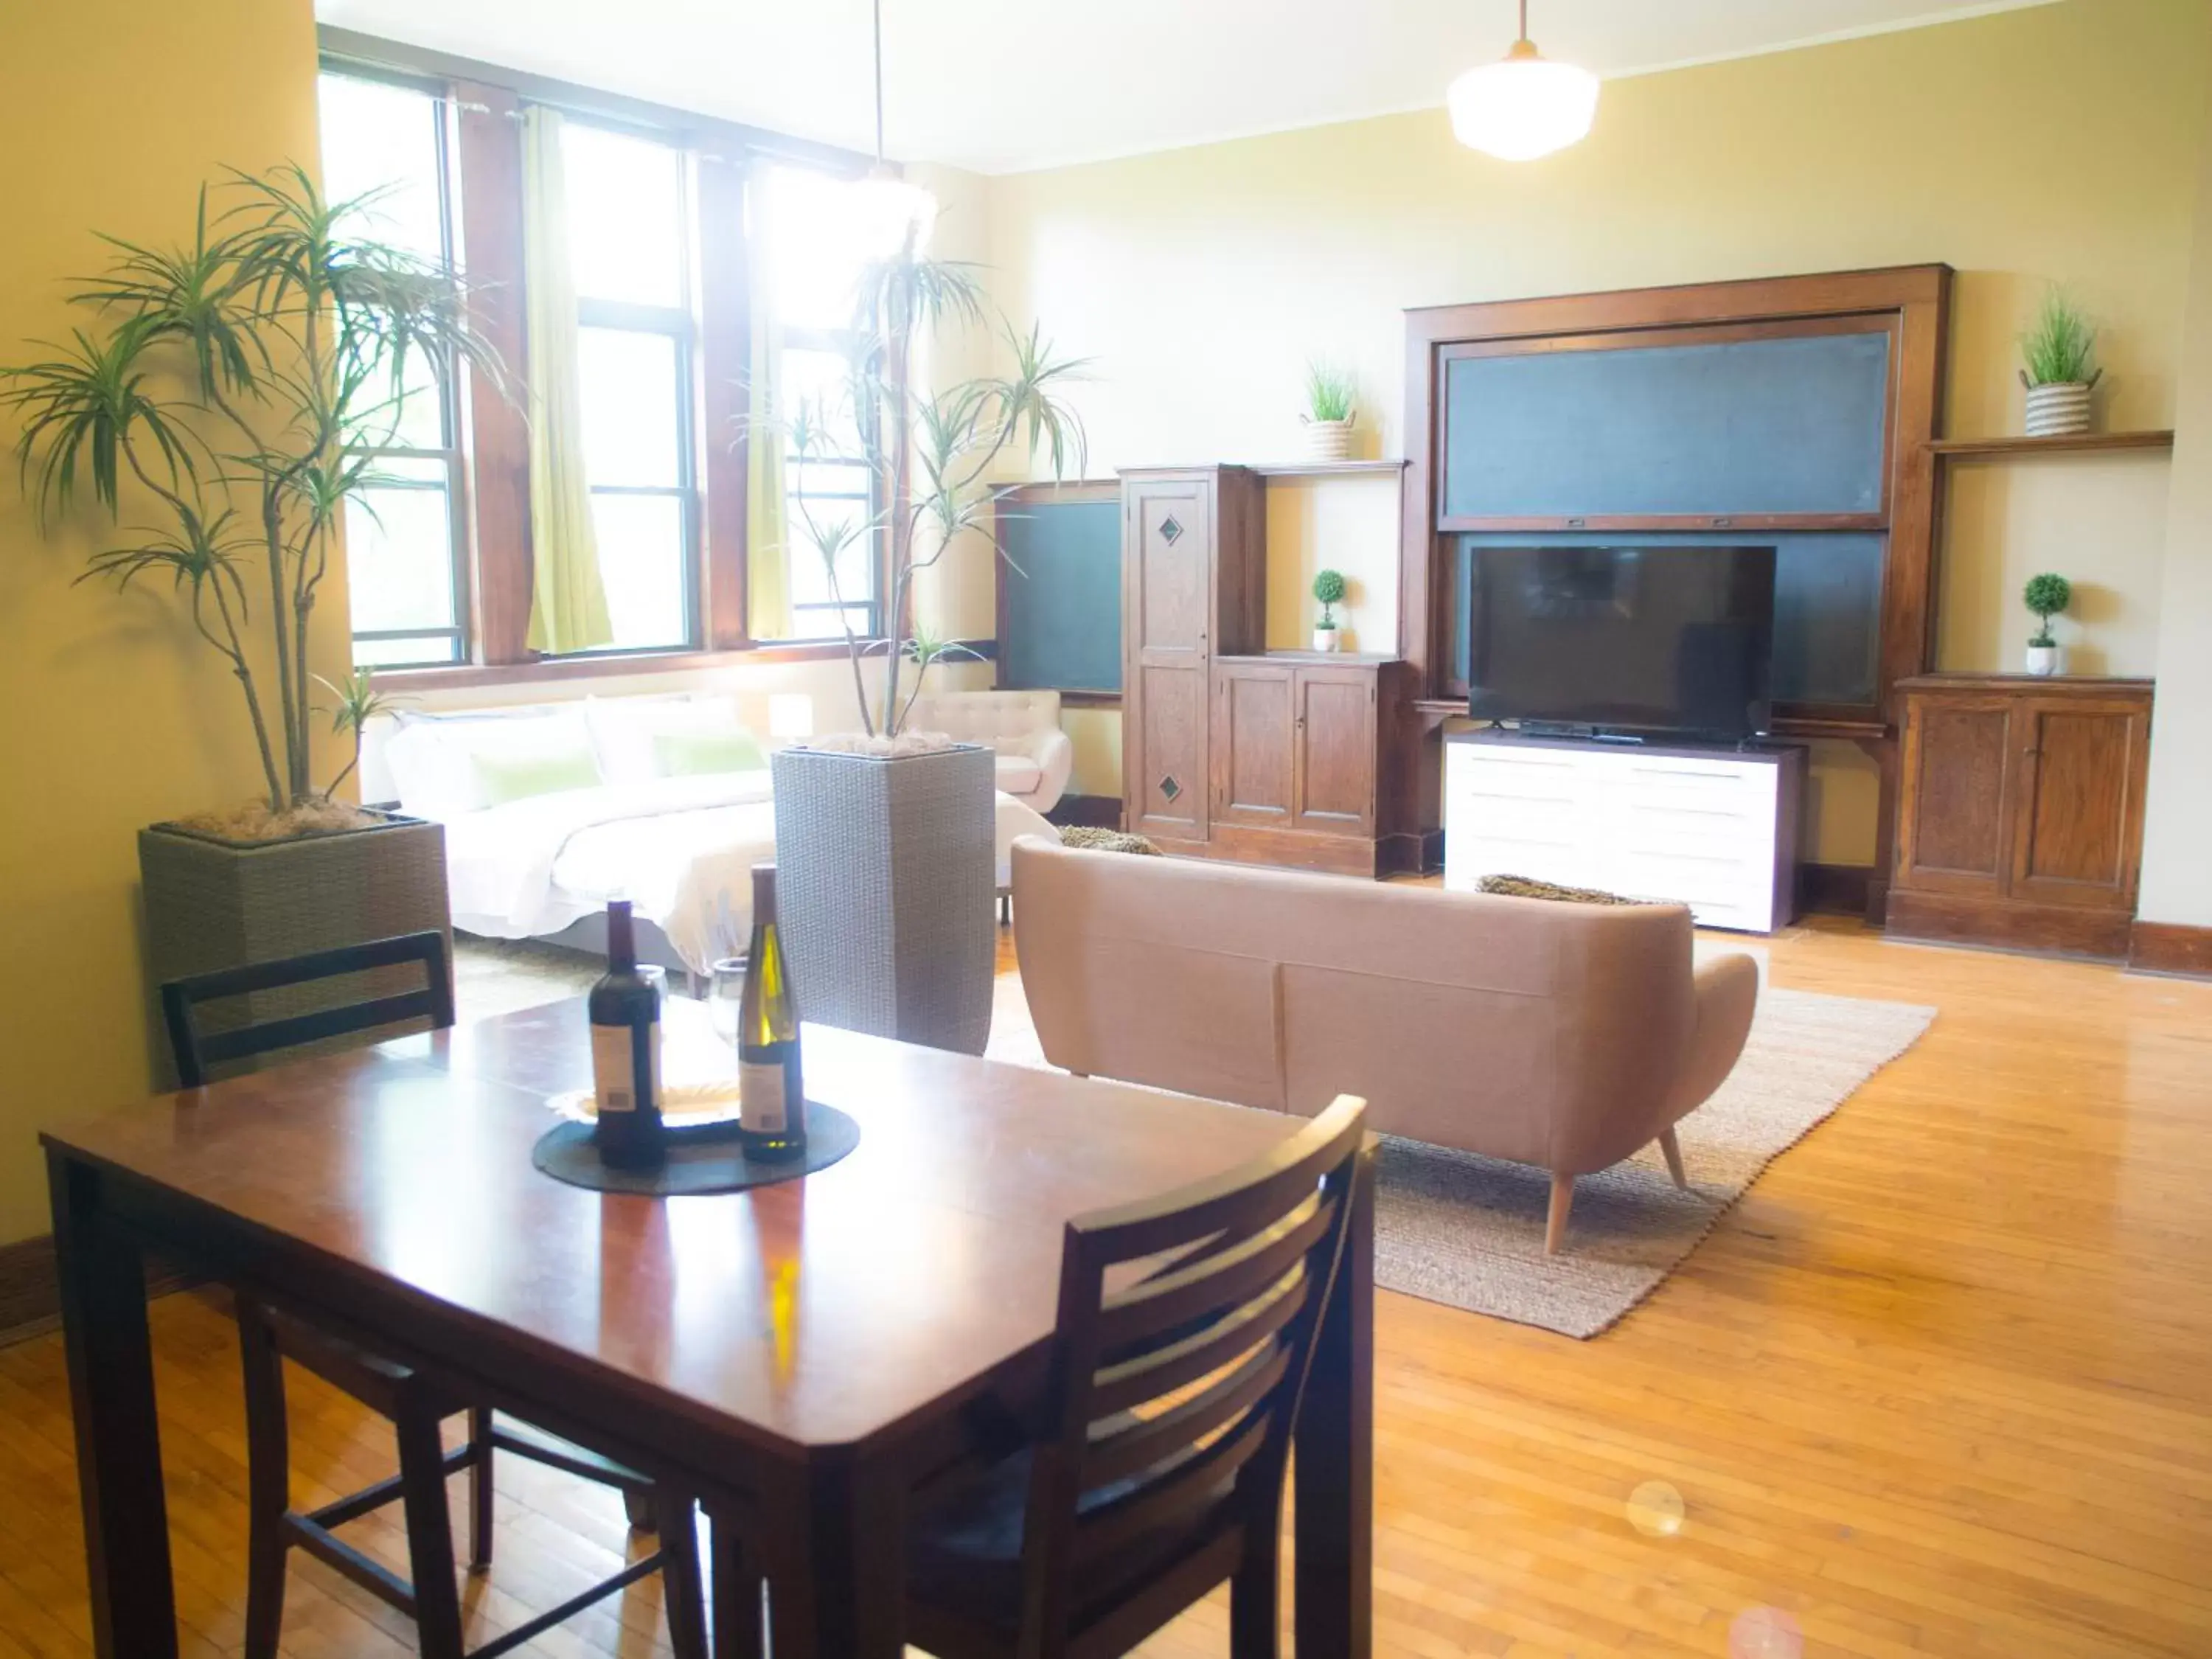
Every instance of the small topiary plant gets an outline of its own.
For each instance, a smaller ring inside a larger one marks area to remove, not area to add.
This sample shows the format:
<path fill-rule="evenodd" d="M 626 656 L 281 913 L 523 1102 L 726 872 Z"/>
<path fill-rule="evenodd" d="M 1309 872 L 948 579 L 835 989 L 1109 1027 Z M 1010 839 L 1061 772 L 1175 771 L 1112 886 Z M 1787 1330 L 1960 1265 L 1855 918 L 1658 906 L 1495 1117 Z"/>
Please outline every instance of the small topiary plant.
<path fill-rule="evenodd" d="M 2024 586 L 2023 598 L 2027 608 L 2039 618 L 2038 632 L 2027 643 L 2034 647 L 2050 647 L 2056 644 L 2051 628 L 2051 618 L 2068 611 L 2073 595 L 2069 580 L 2062 575 L 2045 572 L 2032 577 Z"/>
<path fill-rule="evenodd" d="M 1345 599 L 1347 584 L 1344 576 L 1335 569 L 1322 569 L 1316 574 L 1311 588 L 1313 598 L 1322 605 L 1322 615 L 1316 624 L 1317 629 L 1332 630 L 1339 625 L 1334 616 L 1333 607 Z"/>

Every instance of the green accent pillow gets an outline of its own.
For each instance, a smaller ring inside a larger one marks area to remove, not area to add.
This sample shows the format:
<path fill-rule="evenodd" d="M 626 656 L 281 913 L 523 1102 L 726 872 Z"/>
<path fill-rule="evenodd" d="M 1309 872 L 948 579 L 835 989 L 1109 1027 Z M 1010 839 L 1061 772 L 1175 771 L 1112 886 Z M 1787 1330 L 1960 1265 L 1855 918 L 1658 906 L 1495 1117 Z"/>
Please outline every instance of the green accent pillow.
<path fill-rule="evenodd" d="M 487 807 L 555 793 L 599 787 L 603 781 L 589 744 L 580 740 L 572 747 L 543 749 L 509 755 L 478 751 L 471 757 L 479 803 Z"/>
<path fill-rule="evenodd" d="M 733 773 L 763 769 L 769 763 L 755 736 L 739 726 L 709 731 L 655 733 L 653 740 L 655 769 L 662 776 L 671 776 Z"/>

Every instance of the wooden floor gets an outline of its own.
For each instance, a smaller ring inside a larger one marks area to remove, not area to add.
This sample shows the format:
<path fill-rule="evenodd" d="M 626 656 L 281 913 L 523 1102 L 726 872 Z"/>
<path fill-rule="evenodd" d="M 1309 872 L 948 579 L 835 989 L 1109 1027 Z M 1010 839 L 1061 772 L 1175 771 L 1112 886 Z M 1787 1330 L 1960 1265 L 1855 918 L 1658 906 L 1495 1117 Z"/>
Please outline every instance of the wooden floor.
<path fill-rule="evenodd" d="M 1380 1298 L 1376 1629 L 1379 1652 L 1441 1659 L 1464 1655 L 1942 1655 L 1953 1659 L 2212 1654 L 2212 986 L 2125 976 L 2107 968 L 1905 946 L 1838 923 L 1796 933 L 1769 947 L 1778 985 L 1937 1004 L 1942 1015 L 1925 1040 L 1775 1165 L 1668 1284 L 1607 1335 L 1584 1343 L 1395 1296 Z M 231 1332 L 207 1305 L 184 1296 L 158 1304 L 155 1319 L 182 1605 L 197 1655 L 234 1650 L 242 1597 L 242 1444 Z M 0 1656 L 83 1654 L 88 1643 L 59 1340 L 46 1336 L 0 1352 Z M 470 1593 L 479 1639 L 612 1565 L 626 1545 L 617 1504 L 511 1459 L 501 1469 L 499 1560 Z M 295 1565 L 289 1653 L 378 1656 L 410 1650 L 405 1625 L 311 1563 Z M 343 1403 L 305 1383 L 295 1389 L 298 1483 L 309 1494 L 361 1483 L 391 1467 L 386 1436 Z M 529 1650 L 571 1656 L 665 1652 L 653 1585 Z M 1225 1656 L 1225 1614 L 1209 1604 L 1154 1640 L 1159 1656 Z M 1629 1502 L 1651 1481 L 1679 1493 L 1683 1519 L 1669 1531 L 1659 1510 Z M 396 1565 L 396 1532 L 369 1528 Z"/>

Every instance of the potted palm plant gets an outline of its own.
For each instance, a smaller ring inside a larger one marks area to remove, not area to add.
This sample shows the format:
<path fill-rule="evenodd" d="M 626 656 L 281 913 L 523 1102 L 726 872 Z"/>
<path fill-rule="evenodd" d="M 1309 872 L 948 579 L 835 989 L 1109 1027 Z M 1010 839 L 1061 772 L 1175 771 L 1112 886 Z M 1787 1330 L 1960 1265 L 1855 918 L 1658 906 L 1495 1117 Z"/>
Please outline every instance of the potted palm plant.
<path fill-rule="evenodd" d="M 754 440 L 784 443 L 793 470 L 830 460 L 865 465 L 873 480 L 874 512 L 828 519 L 798 495 L 791 537 L 820 560 L 842 619 L 862 731 L 789 746 L 773 756 L 780 921 L 808 1019 L 980 1054 L 988 1038 L 994 968 L 994 757 L 989 749 L 908 729 L 911 710 L 930 666 L 959 650 L 909 620 L 913 580 L 963 538 L 982 537 L 1000 553 L 989 478 L 1004 460 L 1045 461 L 1055 479 L 1081 471 L 1085 444 L 1080 418 L 1061 399 L 1061 389 L 1085 365 L 1057 356 L 1034 326 L 1026 333 L 996 318 L 1011 370 L 924 392 L 912 380 L 915 338 L 992 321 L 975 267 L 922 258 L 911 237 L 897 255 L 866 268 L 858 288 L 854 347 L 835 410 L 814 400 L 744 417 Z M 854 634 L 838 585 L 856 550 L 878 550 L 888 574 L 883 640 Z M 881 658 L 872 696 L 868 665 Z"/>
<path fill-rule="evenodd" d="M 2055 676 L 2064 672 L 2064 651 L 2052 634 L 2051 619 L 2069 609 L 2072 597 L 2071 583 L 2063 575 L 2045 572 L 2030 578 L 2022 593 L 2026 606 L 2038 619 L 2038 629 L 2027 643 L 2026 672 L 2040 677 Z"/>
<path fill-rule="evenodd" d="M 2061 436 L 2088 432 L 2092 425 L 2092 393 L 2103 372 L 2091 366 L 2096 333 L 2087 318 L 2063 293 L 2055 289 L 2049 292 L 2033 326 L 2021 339 L 2024 364 L 2020 374 L 2027 392 L 2026 429 L 2029 436 Z"/>
<path fill-rule="evenodd" d="M 1306 381 L 1306 411 L 1300 416 L 1305 427 L 1310 456 L 1319 461 L 1343 460 L 1350 456 L 1352 434 L 1356 417 L 1356 383 L 1350 372 L 1316 362 L 1308 364 Z"/>
<path fill-rule="evenodd" d="M 374 451 L 397 432 L 407 386 L 469 362 L 503 385 L 497 356 L 469 321 L 462 285 L 447 271 L 358 234 L 370 201 L 326 202 L 303 168 L 288 165 L 262 175 L 233 174 L 215 211 L 204 188 L 191 241 L 161 249 L 108 238 L 115 257 L 78 295 L 89 319 L 45 360 L 0 371 L 0 398 L 19 415 L 24 485 L 50 526 L 86 489 L 120 532 L 117 543 L 94 554 L 80 580 L 168 586 L 203 641 L 228 664 L 264 776 L 260 797 L 145 829 L 139 836 L 151 976 L 156 980 L 449 924 L 441 826 L 359 807 L 335 793 L 353 766 L 319 786 L 311 754 L 319 722 L 354 741 L 380 702 L 365 672 L 316 672 L 310 624 L 336 560 L 347 502 L 379 477 Z M 264 1020 L 364 992 L 357 985 L 264 994 L 234 1017 Z"/>
<path fill-rule="evenodd" d="M 1325 568 L 1316 573 L 1311 588 L 1313 597 L 1322 607 L 1322 614 L 1314 625 L 1313 647 L 1316 652 L 1334 653 L 1340 650 L 1340 630 L 1334 612 L 1334 606 L 1346 599 L 1347 586 L 1345 577 L 1336 570 Z"/>

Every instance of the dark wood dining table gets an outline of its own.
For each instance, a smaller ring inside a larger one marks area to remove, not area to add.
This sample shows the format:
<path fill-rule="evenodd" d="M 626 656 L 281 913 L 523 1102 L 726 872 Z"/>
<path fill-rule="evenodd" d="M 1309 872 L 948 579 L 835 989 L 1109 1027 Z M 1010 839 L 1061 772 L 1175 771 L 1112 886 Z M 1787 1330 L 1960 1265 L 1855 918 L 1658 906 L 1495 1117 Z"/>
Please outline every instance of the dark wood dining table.
<path fill-rule="evenodd" d="M 568 1001 L 246 1075 L 46 1134 L 96 1644 L 102 1659 L 168 1659 L 179 1650 L 145 1294 L 149 1249 L 294 1310 L 697 1497 L 714 1522 L 744 1537 L 770 1575 L 775 1659 L 895 1659 L 901 1650 L 905 1518 L 917 1496 L 1020 1443 L 1042 1396 L 1065 1222 L 1234 1167 L 1294 1132 L 1299 1120 L 807 1026 L 807 1092 L 860 1121 L 858 1149 L 817 1174 L 741 1194 L 666 1199 L 589 1192 L 539 1174 L 530 1160 L 553 1093 L 588 1085 L 589 1046 L 581 1001 Z M 1370 1638 L 1372 1167 L 1358 1186 L 1347 1258 L 1328 1305 L 1295 1444 L 1294 1632 L 1298 1659 L 1366 1659 Z M 732 1066 L 697 1005 L 672 1000 L 666 1024 L 671 1079 Z"/>

